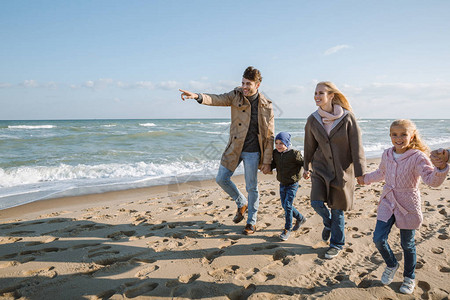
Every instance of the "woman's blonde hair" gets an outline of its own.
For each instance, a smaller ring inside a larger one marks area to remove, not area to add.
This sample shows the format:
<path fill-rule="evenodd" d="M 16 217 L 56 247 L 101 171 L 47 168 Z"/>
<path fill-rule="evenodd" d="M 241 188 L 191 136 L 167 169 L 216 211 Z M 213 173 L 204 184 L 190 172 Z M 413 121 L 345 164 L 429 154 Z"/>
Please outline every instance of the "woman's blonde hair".
<path fill-rule="evenodd" d="M 408 149 L 416 149 L 421 151 L 427 154 L 429 154 L 430 150 L 428 146 L 423 142 L 417 129 L 415 124 L 410 120 L 406 119 L 398 119 L 393 122 L 390 127 L 391 128 L 396 126 L 400 126 L 406 129 L 413 136 L 411 141 L 409 145 L 408 144 Z"/>
<path fill-rule="evenodd" d="M 328 93 L 334 93 L 334 96 L 332 100 L 332 104 L 337 104 L 349 111 L 352 111 L 351 105 L 347 99 L 342 93 L 336 86 L 334 83 L 327 81 L 322 81 L 324 82 L 320 82 L 316 85 L 318 86 L 320 85 L 325 86 L 328 91 Z"/>

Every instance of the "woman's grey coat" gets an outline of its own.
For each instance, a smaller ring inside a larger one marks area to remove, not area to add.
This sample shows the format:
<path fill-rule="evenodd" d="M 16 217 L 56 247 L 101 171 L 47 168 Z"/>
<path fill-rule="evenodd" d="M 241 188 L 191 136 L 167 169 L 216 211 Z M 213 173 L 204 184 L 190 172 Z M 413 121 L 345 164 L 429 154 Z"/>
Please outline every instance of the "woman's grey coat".
<path fill-rule="evenodd" d="M 355 177 L 362 176 L 365 172 L 365 159 L 361 136 L 361 132 L 355 117 L 351 112 L 344 110 L 344 115 L 340 118 L 334 121 L 330 134 L 328 135 L 322 124 L 322 120 L 317 111 L 309 116 L 305 128 L 304 165 L 305 170 L 310 170 L 310 163 L 312 166 L 312 172 L 311 179 L 312 183 L 311 194 L 311 200 L 320 200 L 326 202 L 330 208 L 334 209 L 349 210 L 353 208 Z"/>

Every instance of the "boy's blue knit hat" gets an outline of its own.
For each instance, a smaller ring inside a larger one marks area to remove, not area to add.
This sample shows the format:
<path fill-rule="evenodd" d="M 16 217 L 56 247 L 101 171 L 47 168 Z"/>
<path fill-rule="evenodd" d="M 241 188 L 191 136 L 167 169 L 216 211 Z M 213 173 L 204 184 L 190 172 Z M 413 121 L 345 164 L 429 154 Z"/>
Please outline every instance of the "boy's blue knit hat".
<path fill-rule="evenodd" d="M 287 132 L 281 132 L 277 134 L 275 140 L 279 140 L 287 147 L 289 147 L 291 144 L 291 134 L 290 134 Z"/>

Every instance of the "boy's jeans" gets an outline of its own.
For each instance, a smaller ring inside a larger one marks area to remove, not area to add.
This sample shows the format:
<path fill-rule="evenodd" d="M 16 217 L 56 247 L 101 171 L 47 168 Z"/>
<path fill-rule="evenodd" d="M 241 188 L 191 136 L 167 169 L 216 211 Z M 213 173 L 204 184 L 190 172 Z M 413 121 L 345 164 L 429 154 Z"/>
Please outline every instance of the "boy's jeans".
<path fill-rule="evenodd" d="M 246 188 L 248 195 L 248 202 L 243 194 L 239 191 L 234 183 L 230 179 L 234 172 L 229 170 L 223 166 L 220 165 L 216 181 L 222 188 L 236 203 L 239 208 L 245 205 L 248 205 L 248 215 L 247 224 L 255 225 L 257 220 L 257 213 L 259 205 L 259 196 L 257 184 L 257 174 L 260 157 L 260 152 L 241 152 L 239 163 L 243 160 Z"/>
<path fill-rule="evenodd" d="M 284 185 L 280 184 L 280 198 L 282 207 L 285 211 L 285 230 L 291 230 L 293 218 L 300 220 L 304 218 L 293 205 L 293 203 L 299 186 L 298 182 L 290 185 Z"/>
<path fill-rule="evenodd" d="M 331 231 L 330 247 L 342 249 L 345 243 L 345 237 L 344 232 L 345 226 L 344 211 L 337 209 L 331 209 L 331 211 L 326 207 L 324 202 L 319 200 L 312 200 L 311 204 L 314 210 L 322 217 L 324 226 L 327 229 Z"/>
<path fill-rule="evenodd" d="M 373 240 L 376 246 L 386 263 L 388 267 L 395 267 L 398 263 L 388 243 L 388 236 L 395 221 L 395 217 L 393 214 L 390 219 L 386 222 L 381 221 L 377 220 L 376 226 L 373 237 Z M 400 229 L 401 244 L 404 254 L 404 277 L 415 278 L 416 257 L 415 236 L 415 230 L 404 229 Z"/>

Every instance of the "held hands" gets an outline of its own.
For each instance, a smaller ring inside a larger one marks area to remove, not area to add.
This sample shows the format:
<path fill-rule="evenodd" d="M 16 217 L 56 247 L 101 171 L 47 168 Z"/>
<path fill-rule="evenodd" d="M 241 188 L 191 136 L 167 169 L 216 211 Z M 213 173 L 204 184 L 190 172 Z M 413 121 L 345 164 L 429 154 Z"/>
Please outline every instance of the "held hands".
<path fill-rule="evenodd" d="M 446 168 L 449 157 L 449 153 L 448 150 L 441 148 L 440 149 L 432 151 L 430 157 L 431 161 L 435 167 L 436 165 L 436 167 L 441 170 L 445 168 Z"/>
<path fill-rule="evenodd" d="M 272 174 L 271 169 L 271 168 L 270 164 L 263 164 L 260 169 L 262 173 L 266 175 L 268 174 Z"/>
<path fill-rule="evenodd" d="M 365 184 L 364 181 L 364 176 L 366 175 L 361 175 L 363 176 L 356 177 L 357 181 L 357 182 L 359 185 L 363 185 Z"/>
<path fill-rule="evenodd" d="M 305 179 L 309 179 L 310 178 L 311 172 L 309 171 L 304 171 L 303 174 L 303 178 Z"/>
<path fill-rule="evenodd" d="M 182 92 L 181 94 L 181 98 L 184 102 L 185 100 L 186 99 L 198 99 L 199 96 L 195 93 L 194 93 L 187 91 L 179 89 L 180 92 Z"/>

